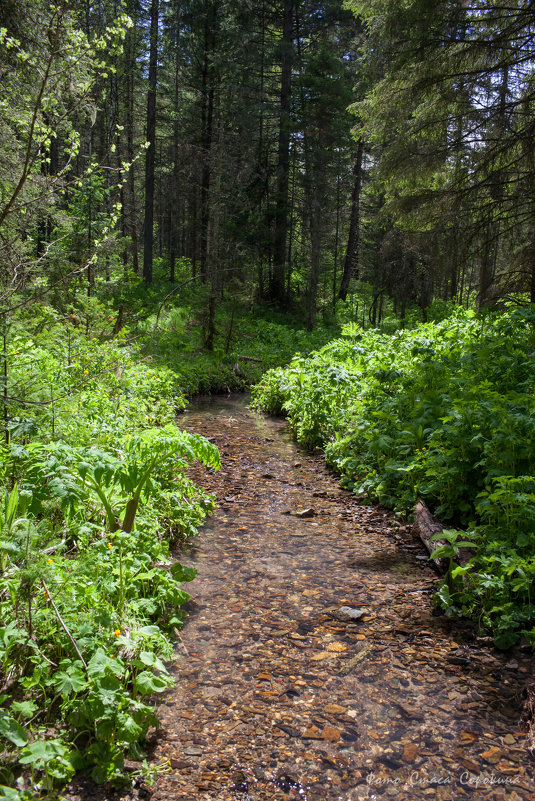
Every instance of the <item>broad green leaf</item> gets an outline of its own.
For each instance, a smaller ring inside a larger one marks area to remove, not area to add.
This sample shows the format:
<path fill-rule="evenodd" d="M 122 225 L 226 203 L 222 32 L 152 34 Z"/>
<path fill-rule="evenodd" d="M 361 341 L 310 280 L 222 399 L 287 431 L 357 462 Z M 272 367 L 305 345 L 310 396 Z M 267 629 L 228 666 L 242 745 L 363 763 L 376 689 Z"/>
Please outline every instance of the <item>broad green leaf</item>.
<path fill-rule="evenodd" d="M 472 565 L 468 565 L 464 566 L 455 566 L 451 571 L 451 577 L 454 579 L 467 573 L 472 569 Z"/>
<path fill-rule="evenodd" d="M 174 579 L 181 582 L 185 582 L 193 580 L 197 576 L 197 571 L 195 568 L 184 566 L 177 562 L 178 563 L 173 564 L 170 571 Z"/>
<path fill-rule="evenodd" d="M 5 799 L 5 801 L 19 801 L 23 798 L 17 789 L 4 786 L 0 786 L 0 799 Z"/>
<path fill-rule="evenodd" d="M 153 667 L 162 672 L 167 673 L 165 666 L 161 660 L 152 652 L 142 651 L 140 654 L 139 658 L 142 663 L 143 664 L 148 667 Z"/>
<path fill-rule="evenodd" d="M 102 648 L 98 648 L 96 652 L 93 655 L 88 663 L 87 670 L 89 676 L 101 676 L 105 674 L 108 663 L 108 657 Z"/>
<path fill-rule="evenodd" d="M 72 668 L 67 671 L 59 671 L 54 674 L 53 680 L 55 688 L 64 696 L 68 696 L 81 691 L 88 685 L 83 671 L 78 668 Z"/>
<path fill-rule="evenodd" d="M 435 559 L 446 557 L 446 558 L 451 557 L 453 553 L 452 546 L 448 545 L 442 545 L 437 548 L 431 553 L 430 558 Z"/>
<path fill-rule="evenodd" d="M 148 671 L 143 671 L 135 678 L 135 688 L 141 695 L 149 695 L 153 693 L 158 693 L 163 692 L 166 688 L 170 686 L 172 680 L 155 675 Z"/>
<path fill-rule="evenodd" d="M 57 740 L 38 740 L 27 745 L 21 752 L 19 760 L 21 764 L 44 764 L 48 761 L 55 758 L 60 757 L 66 758 L 69 754 L 69 750 L 64 744 Z"/>
<path fill-rule="evenodd" d="M 158 626 L 150 625 L 146 625 L 148 626 L 141 627 L 138 631 L 137 633 L 142 633 L 140 634 L 148 635 L 159 634 L 160 630 Z"/>
<path fill-rule="evenodd" d="M 24 747 L 28 742 L 28 736 L 23 727 L 10 715 L 4 710 L 0 709 L 0 734 L 18 747 Z"/>
<path fill-rule="evenodd" d="M 15 554 L 20 553 L 21 549 L 16 543 L 5 540 L 0 540 L 0 549 L 8 553 Z"/>
<path fill-rule="evenodd" d="M 12 703 L 11 708 L 13 711 L 17 712 L 25 718 L 31 718 L 39 708 L 37 704 L 30 700 L 20 701 L 21 702 L 16 701 Z"/>
<path fill-rule="evenodd" d="M 119 739 L 124 742 L 131 743 L 137 742 L 143 734 L 143 729 L 130 715 L 119 715 L 118 720 Z"/>
<path fill-rule="evenodd" d="M 14 520 L 16 515 L 19 497 L 18 488 L 16 484 L 8 497 L 6 512 L 5 517 L 7 526 L 11 526 Z"/>
<path fill-rule="evenodd" d="M 443 584 L 438 591 L 437 595 L 440 600 L 445 608 L 449 608 L 451 605 L 451 598 L 449 590 L 447 584 Z"/>

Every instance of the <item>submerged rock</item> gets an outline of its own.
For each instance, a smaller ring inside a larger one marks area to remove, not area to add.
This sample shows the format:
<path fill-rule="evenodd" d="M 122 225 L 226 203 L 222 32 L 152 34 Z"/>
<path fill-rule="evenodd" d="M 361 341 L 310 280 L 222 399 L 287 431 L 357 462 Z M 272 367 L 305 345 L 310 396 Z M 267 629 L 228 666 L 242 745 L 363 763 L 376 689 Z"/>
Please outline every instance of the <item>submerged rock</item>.
<path fill-rule="evenodd" d="M 366 614 L 366 610 L 351 607 L 347 606 L 343 606 L 338 609 L 333 611 L 329 613 L 331 617 L 343 622 L 356 622 Z"/>

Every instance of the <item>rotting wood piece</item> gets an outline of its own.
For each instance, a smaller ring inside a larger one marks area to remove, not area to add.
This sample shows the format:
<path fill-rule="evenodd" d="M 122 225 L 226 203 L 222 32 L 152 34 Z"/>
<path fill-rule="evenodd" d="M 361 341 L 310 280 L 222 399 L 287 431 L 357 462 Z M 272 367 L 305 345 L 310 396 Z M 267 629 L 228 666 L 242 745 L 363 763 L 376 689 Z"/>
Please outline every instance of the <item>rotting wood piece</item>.
<path fill-rule="evenodd" d="M 528 750 L 533 758 L 535 758 L 535 684 L 533 683 L 526 688 L 527 695 L 527 699 L 524 706 L 522 717 L 522 721 L 527 725 L 526 744 Z"/>
<path fill-rule="evenodd" d="M 440 546 L 450 544 L 443 538 L 431 539 L 440 534 L 447 528 L 438 519 L 433 516 L 424 502 L 419 500 L 414 509 L 414 515 L 413 530 L 418 536 L 430 554 Z M 472 550 L 467 548 L 459 548 L 459 552 L 454 559 L 455 563 L 461 565 L 465 565 L 469 560 L 473 554 Z M 430 560 L 440 573 L 446 573 L 449 565 L 450 560 L 445 557 Z"/>
<path fill-rule="evenodd" d="M 249 356 L 238 354 L 237 357 L 238 360 L 246 361 L 251 362 L 258 363 L 262 363 L 263 360 L 261 359 Z"/>

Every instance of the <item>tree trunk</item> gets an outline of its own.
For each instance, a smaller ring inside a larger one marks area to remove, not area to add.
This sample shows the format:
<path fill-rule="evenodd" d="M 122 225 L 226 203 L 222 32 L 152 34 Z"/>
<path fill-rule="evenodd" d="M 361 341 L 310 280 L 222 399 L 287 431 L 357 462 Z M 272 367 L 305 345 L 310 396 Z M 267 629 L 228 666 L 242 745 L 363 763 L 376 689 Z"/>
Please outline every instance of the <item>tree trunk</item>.
<path fill-rule="evenodd" d="M 455 302 L 457 297 L 459 278 L 459 227 L 457 222 L 455 219 L 452 225 L 454 225 L 452 241 L 452 254 L 449 273 L 449 288 L 448 295 L 449 299 Z"/>
<path fill-rule="evenodd" d="M 215 313 L 216 305 L 215 288 L 212 282 L 209 299 L 204 340 L 204 345 L 207 350 L 213 351 L 214 347 L 214 342 L 216 330 L 215 327 Z"/>
<path fill-rule="evenodd" d="M 347 296 L 350 281 L 352 277 L 358 278 L 359 258 L 360 230 L 360 196 L 362 180 L 363 140 L 359 138 L 357 148 L 354 168 L 353 172 L 354 178 L 354 183 L 352 197 L 350 221 L 347 247 L 339 293 L 339 298 L 345 301 Z"/>
<path fill-rule="evenodd" d="M 309 220 L 308 231 L 310 243 L 310 267 L 308 279 L 308 288 L 307 329 L 312 332 L 315 322 L 316 301 L 320 274 L 322 244 L 324 225 L 322 217 L 324 211 L 321 194 L 324 187 L 324 180 L 323 167 L 320 157 L 313 158 L 306 133 L 304 139 L 305 195 L 307 203 Z"/>
<path fill-rule="evenodd" d="M 430 512 L 426 505 L 422 500 L 415 505 L 414 514 L 413 531 L 420 539 L 430 555 L 439 545 L 445 545 L 447 540 L 431 540 L 434 536 L 442 534 L 444 527 Z M 440 558 L 431 560 L 440 573 L 446 572 L 450 561 L 446 558 Z"/>
<path fill-rule="evenodd" d="M 148 147 L 146 152 L 145 171 L 145 195 L 144 242 L 143 278 L 146 283 L 151 283 L 153 276 L 153 242 L 154 208 L 155 168 L 156 129 L 156 107 L 157 73 L 159 0 L 151 0 L 150 13 L 150 41 L 149 64 L 149 85 L 147 99 L 147 137 Z"/>
<path fill-rule="evenodd" d="M 294 0 L 284 0 L 282 37 L 281 46 L 281 75 L 279 117 L 278 156 L 275 207 L 273 257 L 273 271 L 270 290 L 271 299 L 283 305 L 285 301 L 285 280 L 287 257 L 288 209 L 289 172 L 290 168 L 291 90 L 294 7 Z"/>
<path fill-rule="evenodd" d="M 335 236 L 335 242 L 333 260 L 333 270 L 332 293 L 332 301 L 333 313 L 336 309 L 337 295 L 337 284 L 338 278 L 337 274 L 339 245 L 340 216 L 340 172 L 338 168 L 337 174 L 336 191 L 336 213 Z"/>
<path fill-rule="evenodd" d="M 58 141 L 56 136 L 52 136 L 48 146 L 45 150 L 44 157 L 41 162 L 41 172 L 45 185 L 48 181 L 49 176 L 53 176 L 57 173 L 58 167 Z M 39 214 L 36 247 L 36 256 L 39 257 L 44 253 L 47 244 L 51 241 L 53 225 L 53 221 L 50 213 Z M 46 115 L 44 115 L 45 121 L 48 125 L 48 120 Z"/>
<path fill-rule="evenodd" d="M 201 244 L 200 251 L 200 271 L 203 281 L 207 281 L 210 274 L 209 253 L 210 196 L 211 164 L 210 166 L 211 153 L 214 95 L 214 87 L 210 86 L 207 91 L 206 100 L 205 123 L 202 148 L 203 156 L 203 161 L 201 178 L 200 207 Z"/>
<path fill-rule="evenodd" d="M 180 170 L 178 154 L 179 150 L 179 101 L 180 41 L 180 3 L 176 2 L 176 9 L 174 45 L 175 50 L 174 89 L 173 107 L 174 117 L 173 121 L 172 158 L 173 165 L 170 212 L 169 216 L 170 270 L 170 282 L 175 283 L 175 264 L 177 256 L 179 237 L 178 221 L 179 213 L 179 196 Z"/>
<path fill-rule="evenodd" d="M 215 90 L 212 60 L 216 49 L 217 36 L 216 35 L 217 9 L 216 2 L 211 2 L 209 11 L 206 15 L 204 27 L 204 57 L 201 78 L 202 82 L 201 97 L 201 149 L 202 157 L 200 199 L 200 273 L 203 281 L 207 281 L 210 275 L 209 252 L 210 202 L 210 190 L 213 129 L 214 97 Z"/>
<path fill-rule="evenodd" d="M 135 124 L 134 89 L 136 65 L 135 27 L 127 32 L 125 45 L 126 61 L 126 92 L 127 96 L 126 109 L 126 117 L 127 157 L 129 165 L 127 180 L 127 186 L 128 208 L 123 209 L 123 214 L 125 218 L 125 230 L 130 235 L 131 243 L 132 268 L 135 274 L 139 276 L 139 244 L 135 176 L 134 128 Z M 130 16 L 134 13 L 132 1 L 128 9 Z"/>
<path fill-rule="evenodd" d="M 197 272 L 198 248 L 198 238 L 197 234 L 198 222 L 198 199 L 197 182 L 193 182 L 190 200 L 190 217 L 191 221 L 190 228 L 190 254 L 192 270 L 192 278 L 196 278 Z"/>
<path fill-rule="evenodd" d="M 492 300 L 490 291 L 494 280 L 494 270 L 493 247 L 492 237 L 493 231 L 493 224 L 491 218 L 491 212 L 489 212 L 485 228 L 484 240 L 480 259 L 479 272 L 479 282 L 478 305 L 480 309 L 491 305 Z"/>

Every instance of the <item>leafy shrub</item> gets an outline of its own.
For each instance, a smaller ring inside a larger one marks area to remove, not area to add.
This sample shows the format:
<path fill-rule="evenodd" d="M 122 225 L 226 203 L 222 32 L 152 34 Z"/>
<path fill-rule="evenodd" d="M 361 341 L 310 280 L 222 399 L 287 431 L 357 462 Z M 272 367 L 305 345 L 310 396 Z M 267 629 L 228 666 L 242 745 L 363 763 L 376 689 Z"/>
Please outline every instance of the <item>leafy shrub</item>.
<path fill-rule="evenodd" d="M 295 358 L 286 369 L 267 372 L 253 391 L 252 405 L 276 413 L 285 412 L 298 441 L 308 447 L 324 447 L 327 461 L 341 473 L 345 483 L 359 493 L 401 510 L 410 511 L 418 498 L 424 498 L 440 518 L 468 529 L 478 545 L 472 566 L 442 602 L 450 608 L 479 616 L 494 631 L 497 645 L 510 645 L 522 630 L 533 640 L 533 558 L 535 547 L 535 308 L 526 308 L 479 317 L 463 310 L 444 320 L 387 335 L 378 331 L 363 332 L 353 324 L 344 327 L 344 337 L 329 344 L 307 359 Z"/>
<path fill-rule="evenodd" d="M 89 769 L 96 780 L 117 779 L 122 775 L 125 753 L 139 760 L 146 730 L 156 722 L 150 698 L 173 683 L 164 663 L 172 654 L 171 643 L 174 631 L 182 625 L 181 608 L 189 596 L 180 586 L 196 574 L 170 558 L 169 542 L 192 535 L 213 506 L 213 499 L 186 477 L 187 463 L 196 459 L 217 470 L 220 453 L 204 438 L 180 431 L 172 421 L 186 402 L 175 373 L 164 366 L 158 367 L 119 341 L 90 338 L 80 328 L 79 320 L 66 323 L 52 309 L 34 306 L 31 321 L 23 314 L 11 321 L 6 333 L 5 365 L 10 402 L 5 407 L 9 436 L 0 450 L 5 499 L 0 506 L 0 682 L 7 689 L 0 697 L 0 744 L 3 754 L 0 780 L 5 798 L 25 796 L 9 786 L 22 766 L 32 770 L 34 790 L 49 790 L 81 767 Z M 97 316 L 103 311 L 92 303 L 91 312 Z"/>

